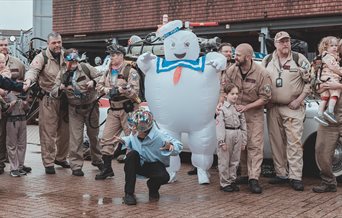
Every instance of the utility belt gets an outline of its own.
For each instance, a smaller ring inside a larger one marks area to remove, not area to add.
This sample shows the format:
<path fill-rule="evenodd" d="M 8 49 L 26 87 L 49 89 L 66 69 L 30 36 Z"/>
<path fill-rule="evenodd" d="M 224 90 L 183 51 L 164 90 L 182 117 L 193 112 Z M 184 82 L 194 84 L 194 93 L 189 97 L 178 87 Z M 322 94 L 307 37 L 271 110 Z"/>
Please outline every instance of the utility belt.
<path fill-rule="evenodd" d="M 241 128 L 241 126 L 237 127 L 227 127 L 226 125 L 225 129 L 232 130 L 237 130 Z"/>
<path fill-rule="evenodd" d="M 288 106 L 289 102 L 288 104 L 280 103 L 272 103 L 272 105 L 277 106 Z"/>
<path fill-rule="evenodd" d="M 50 92 L 44 91 L 46 90 L 41 89 L 38 95 L 38 96 L 41 100 L 44 96 L 50 96 Z"/>
<path fill-rule="evenodd" d="M 93 106 L 94 102 L 87 104 L 76 105 L 72 104 L 69 103 L 70 106 L 73 107 L 78 110 L 83 109 L 84 110 L 89 109 Z"/>
<path fill-rule="evenodd" d="M 121 103 L 120 105 L 123 105 L 120 107 L 113 107 L 111 104 L 111 106 L 108 110 L 116 111 L 123 110 L 127 113 L 135 111 L 134 110 L 134 105 L 133 101 L 132 101 L 129 99 L 128 99 L 125 97 L 127 100 Z M 113 101 L 112 99 L 111 101 Z"/>
<path fill-rule="evenodd" d="M 10 115 L 8 116 L 7 117 L 7 122 L 11 122 L 22 121 L 26 121 L 26 115 Z"/>

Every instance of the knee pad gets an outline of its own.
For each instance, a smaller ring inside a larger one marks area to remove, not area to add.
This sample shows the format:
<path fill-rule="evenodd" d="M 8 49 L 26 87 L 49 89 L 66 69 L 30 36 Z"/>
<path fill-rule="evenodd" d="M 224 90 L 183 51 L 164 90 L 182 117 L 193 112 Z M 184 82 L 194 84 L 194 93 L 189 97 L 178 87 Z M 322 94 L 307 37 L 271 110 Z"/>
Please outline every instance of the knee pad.
<path fill-rule="evenodd" d="M 321 100 L 324 101 L 328 101 L 329 100 L 329 96 L 321 96 Z"/>
<path fill-rule="evenodd" d="M 337 101 L 338 100 L 338 96 L 331 96 L 331 99 Z"/>

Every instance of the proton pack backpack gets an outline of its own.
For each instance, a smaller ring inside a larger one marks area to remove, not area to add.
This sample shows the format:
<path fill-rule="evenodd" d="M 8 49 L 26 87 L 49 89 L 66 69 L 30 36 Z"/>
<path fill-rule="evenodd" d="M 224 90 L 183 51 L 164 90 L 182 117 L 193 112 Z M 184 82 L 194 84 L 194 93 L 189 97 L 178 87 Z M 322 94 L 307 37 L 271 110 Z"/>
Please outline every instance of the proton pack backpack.
<path fill-rule="evenodd" d="M 299 60 L 299 56 L 298 52 L 296 52 L 292 51 L 292 55 L 293 59 L 298 67 L 300 67 Z M 271 61 L 273 57 L 273 55 L 272 54 L 274 53 L 272 53 L 268 55 L 264 58 L 266 58 L 265 67 L 266 69 L 268 65 Z"/>
<path fill-rule="evenodd" d="M 320 88 L 320 84 L 324 82 L 324 81 L 321 80 L 321 75 L 323 67 L 322 58 L 322 56 L 321 55 L 317 55 L 314 59 L 311 64 L 310 72 L 311 80 L 311 91 L 312 91 L 311 95 L 315 98 L 320 98 L 320 93 L 319 95 L 318 91 Z"/>

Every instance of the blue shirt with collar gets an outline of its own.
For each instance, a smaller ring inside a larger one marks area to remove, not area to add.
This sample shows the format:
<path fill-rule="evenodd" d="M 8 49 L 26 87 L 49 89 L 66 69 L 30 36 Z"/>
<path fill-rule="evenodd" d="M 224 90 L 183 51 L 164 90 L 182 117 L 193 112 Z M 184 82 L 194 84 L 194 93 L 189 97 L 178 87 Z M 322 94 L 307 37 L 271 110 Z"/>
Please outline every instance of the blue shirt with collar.
<path fill-rule="evenodd" d="M 181 142 L 167 134 L 166 132 L 160 129 L 153 125 L 153 126 L 148 134 L 142 141 L 137 138 L 138 132 L 134 135 L 131 133 L 129 136 L 121 138 L 125 141 L 125 143 L 128 149 L 137 151 L 140 155 L 140 164 L 142 165 L 146 162 L 155 162 L 159 161 L 163 163 L 167 167 L 169 166 L 170 158 L 169 156 L 175 156 L 179 154 L 183 148 L 183 146 Z M 164 146 L 166 142 L 170 142 L 173 146 L 173 151 L 163 150 L 159 149 Z"/>

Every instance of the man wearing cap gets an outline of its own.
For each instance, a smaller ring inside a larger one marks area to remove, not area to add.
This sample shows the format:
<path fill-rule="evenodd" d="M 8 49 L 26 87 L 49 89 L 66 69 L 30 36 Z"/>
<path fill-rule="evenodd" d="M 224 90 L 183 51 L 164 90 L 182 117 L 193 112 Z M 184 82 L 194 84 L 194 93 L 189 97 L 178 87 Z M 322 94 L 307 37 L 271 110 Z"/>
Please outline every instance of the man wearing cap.
<path fill-rule="evenodd" d="M 102 180 L 115 175 L 111 166 L 111 162 L 117 142 L 116 138 L 124 131 L 125 136 L 130 134 L 130 130 L 127 125 L 127 116 L 130 111 L 131 113 L 140 101 L 138 97 L 139 89 L 139 75 L 136 70 L 132 68 L 124 61 L 125 50 L 122 46 L 112 45 L 107 51 L 111 56 L 111 62 L 109 68 L 100 79 L 97 85 L 97 89 L 99 93 L 107 95 L 110 101 L 110 107 L 108 111 L 107 118 L 102 137 L 100 141 L 101 150 L 104 166 L 100 174 L 96 175 L 95 180 Z"/>
<path fill-rule="evenodd" d="M 23 63 L 18 59 L 10 55 L 9 54 L 8 45 L 9 43 L 7 38 L 2 36 L 0 36 L 0 53 L 1 53 L 6 56 L 5 57 L 5 65 L 9 68 L 11 73 L 11 77 L 14 81 L 17 79 L 23 80 L 24 78 L 25 71 L 25 67 Z M 6 125 L 7 121 L 6 116 L 2 116 L 0 120 L 0 173 L 1 175 L 4 171 L 6 158 L 7 157 L 6 142 Z M 29 167 L 23 166 L 23 170 L 27 172 L 31 172 L 31 168 Z"/>
<path fill-rule="evenodd" d="M 62 45 L 62 39 L 60 34 L 56 32 L 52 32 L 48 36 L 47 40 L 48 48 L 37 55 L 31 63 L 30 67 L 25 76 L 25 84 L 29 86 L 33 82 L 39 81 L 38 82 L 42 90 L 42 97 L 39 103 L 39 132 L 41 148 L 42 159 L 46 174 L 55 174 L 54 164 L 60 165 L 64 168 L 70 168 L 70 166 L 66 159 L 69 151 L 69 127 L 67 121 L 67 109 L 61 105 L 61 100 L 53 98 L 50 95 L 57 76 L 64 63 Z"/>
<path fill-rule="evenodd" d="M 264 125 L 264 105 L 268 102 L 271 97 L 271 81 L 268 73 L 265 68 L 255 63 L 252 58 L 253 56 L 253 48 L 248 43 L 244 43 L 237 46 L 235 52 L 235 63 L 226 72 L 227 81 L 235 84 L 240 89 L 239 98 L 236 107 L 237 111 L 245 114 L 247 126 L 247 145 L 245 150 L 241 152 L 241 159 L 240 163 L 241 171 L 241 177 L 236 181 L 241 184 L 245 184 L 248 182 L 250 191 L 253 193 L 262 193 L 262 189 L 259 184 L 259 178 L 261 171 L 261 166 L 263 159 L 263 152 L 264 140 L 263 135 Z"/>
<path fill-rule="evenodd" d="M 301 142 L 305 115 L 304 99 L 310 93 L 310 75 L 308 71 L 310 68 L 310 63 L 302 54 L 291 51 L 291 45 L 290 36 L 287 32 L 281 31 L 276 34 L 274 39 L 275 51 L 264 58 L 262 63 L 269 72 L 272 82 L 272 97 L 267 107 L 267 123 L 269 132 L 269 136 L 276 176 L 269 181 L 270 184 L 284 184 L 290 182 L 291 187 L 297 191 L 304 191 L 304 186 L 302 180 L 303 158 L 303 146 Z"/>
<path fill-rule="evenodd" d="M 84 125 L 86 125 L 87 135 L 89 137 L 90 145 L 90 153 L 93 166 L 97 166 L 101 171 L 103 166 L 100 148 L 98 141 L 99 128 L 93 128 L 99 124 L 99 108 L 96 101 L 97 97 L 97 93 L 95 89 L 96 83 L 100 80 L 101 75 L 95 68 L 88 64 L 84 63 L 78 63 L 79 59 L 77 52 L 73 49 L 67 49 L 64 54 L 65 63 L 58 75 L 51 93 L 51 97 L 59 98 L 62 94 L 64 92 L 67 98 L 69 107 L 68 107 L 70 138 L 69 142 L 70 146 L 69 157 L 72 173 L 75 176 L 84 176 L 82 169 L 84 159 L 82 147 L 83 141 Z"/>
<path fill-rule="evenodd" d="M 148 178 L 147 183 L 149 191 L 149 197 L 151 201 L 158 200 L 160 196 L 159 193 L 160 186 L 168 183 L 170 176 L 166 169 L 170 163 L 170 156 L 174 156 L 179 154 L 183 147 L 182 143 L 157 127 L 154 123 L 152 114 L 150 112 L 143 109 L 138 109 L 130 116 L 128 121 L 131 128 L 132 128 L 132 132 L 129 136 L 124 137 L 120 140 L 127 148 L 127 156 L 126 156 L 124 169 L 125 173 L 125 190 L 124 203 L 128 205 L 136 205 L 136 200 L 134 196 L 136 179 L 137 174 Z"/>

